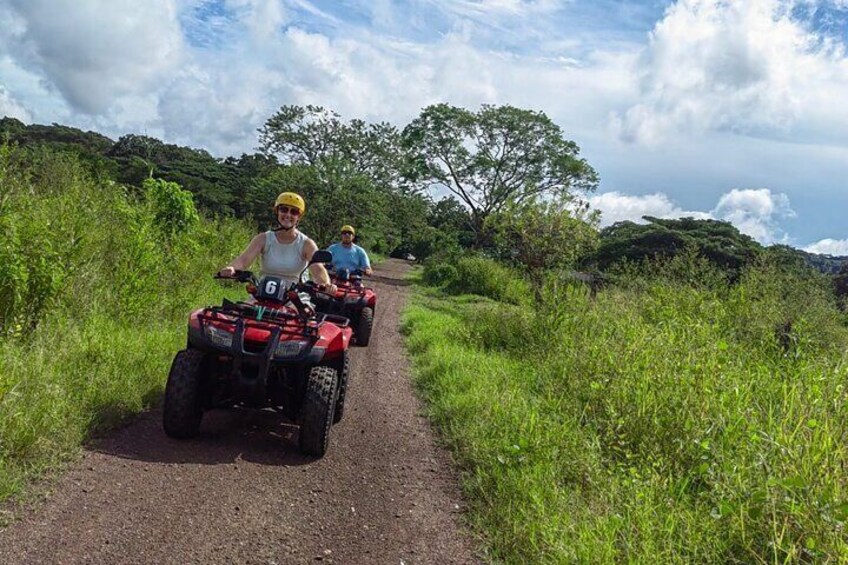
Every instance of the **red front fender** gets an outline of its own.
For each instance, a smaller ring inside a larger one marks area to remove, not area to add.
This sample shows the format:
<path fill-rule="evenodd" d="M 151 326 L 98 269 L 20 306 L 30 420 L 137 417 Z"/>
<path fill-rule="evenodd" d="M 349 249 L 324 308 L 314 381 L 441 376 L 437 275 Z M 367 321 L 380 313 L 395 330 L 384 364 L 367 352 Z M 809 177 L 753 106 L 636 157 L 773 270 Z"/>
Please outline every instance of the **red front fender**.
<path fill-rule="evenodd" d="M 346 327 L 342 328 L 330 322 L 324 322 L 320 325 L 319 332 L 319 339 L 316 346 L 325 348 L 325 358 L 333 359 L 339 356 L 348 349 L 352 333 L 351 327 Z"/>

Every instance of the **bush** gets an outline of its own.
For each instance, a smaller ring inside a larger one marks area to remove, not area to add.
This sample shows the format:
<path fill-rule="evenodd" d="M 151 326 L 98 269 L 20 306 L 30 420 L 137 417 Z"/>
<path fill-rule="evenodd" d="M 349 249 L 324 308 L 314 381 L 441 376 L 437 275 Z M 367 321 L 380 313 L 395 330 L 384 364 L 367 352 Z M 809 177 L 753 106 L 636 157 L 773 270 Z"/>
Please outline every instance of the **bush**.
<path fill-rule="evenodd" d="M 23 480 L 73 453 L 88 434 L 150 404 L 163 384 L 171 357 L 185 342 L 185 320 L 190 308 L 218 299 L 222 289 L 209 276 L 239 252 L 251 236 L 242 224 L 226 220 L 214 223 L 199 219 L 178 185 L 156 183 L 146 199 L 140 199 L 113 182 L 91 178 L 75 157 L 55 152 L 0 148 L 0 339 L 0 499 L 21 488 Z"/>
<path fill-rule="evenodd" d="M 511 304 L 522 304 L 532 296 L 531 287 L 516 271 L 493 260 L 482 256 L 455 256 L 448 252 L 431 257 L 425 264 L 422 279 L 427 284 L 441 287 L 447 292 L 454 294 L 475 294 Z"/>
<path fill-rule="evenodd" d="M 422 276 L 424 283 L 434 286 L 442 286 L 454 282 L 458 276 L 458 270 L 453 264 L 433 261 L 428 261 L 425 264 Z"/>
<path fill-rule="evenodd" d="M 192 195 L 189 191 L 184 190 L 176 183 L 158 179 L 149 178 L 144 180 L 143 187 L 147 198 L 153 210 L 155 223 L 168 235 L 172 235 L 185 232 L 198 222 L 199 218 Z"/>
<path fill-rule="evenodd" d="M 532 297 L 531 287 L 516 271 L 500 264 L 494 260 L 478 256 L 476 257 L 462 257 L 456 261 L 456 277 L 451 280 L 446 281 L 445 289 L 449 292 L 456 294 L 470 293 L 513 304 L 522 304 Z"/>
<path fill-rule="evenodd" d="M 473 523 L 480 525 L 495 561 L 514 562 L 842 563 L 848 555 L 848 499 L 845 401 L 848 388 L 848 335 L 825 279 L 759 262 L 744 269 L 732 285 L 722 269 L 697 260 L 697 256 L 634 269 L 635 281 L 620 277 L 618 284 L 591 298 L 587 289 L 552 277 L 540 291 L 536 309 L 429 297 L 407 311 L 405 323 L 421 389 L 465 473 Z M 481 258 L 459 260 L 453 287 L 489 293 L 490 269 Z M 469 279 L 471 265 L 484 280 Z"/>

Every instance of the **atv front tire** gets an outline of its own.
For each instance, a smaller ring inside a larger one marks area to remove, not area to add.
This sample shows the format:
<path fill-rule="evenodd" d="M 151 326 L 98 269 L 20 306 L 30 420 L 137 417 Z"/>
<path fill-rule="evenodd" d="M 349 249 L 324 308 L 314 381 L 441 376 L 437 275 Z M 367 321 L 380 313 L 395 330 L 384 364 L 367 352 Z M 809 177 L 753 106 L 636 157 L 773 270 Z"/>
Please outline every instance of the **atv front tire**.
<path fill-rule="evenodd" d="M 302 406 L 299 440 L 299 446 L 301 451 L 306 454 L 321 457 L 325 454 L 328 446 L 330 428 L 333 421 L 333 415 L 337 399 L 338 373 L 336 369 L 326 366 L 317 366 L 312 368 L 309 374 Z"/>
<path fill-rule="evenodd" d="M 361 312 L 355 334 L 356 344 L 362 346 L 366 346 L 369 344 L 373 325 L 374 311 L 371 307 L 365 307 Z"/>
<path fill-rule="evenodd" d="M 198 432 L 203 413 L 201 402 L 201 367 L 204 356 L 203 352 L 193 349 L 187 349 L 178 352 L 172 363 L 166 387 L 163 414 L 163 427 L 168 436 L 181 439 L 195 436 Z"/>
<path fill-rule="evenodd" d="M 348 352 L 343 353 L 342 369 L 339 378 L 338 393 L 338 397 L 335 405 L 335 409 L 333 419 L 333 424 L 340 422 L 343 416 L 345 398 L 348 385 L 350 360 Z"/>

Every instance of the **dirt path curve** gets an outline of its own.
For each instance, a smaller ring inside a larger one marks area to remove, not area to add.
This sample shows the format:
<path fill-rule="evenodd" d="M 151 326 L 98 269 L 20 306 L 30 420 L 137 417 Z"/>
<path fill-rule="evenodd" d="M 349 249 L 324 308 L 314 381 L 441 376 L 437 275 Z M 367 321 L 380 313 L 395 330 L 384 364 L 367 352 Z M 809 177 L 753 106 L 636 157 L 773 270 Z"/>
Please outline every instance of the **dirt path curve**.
<path fill-rule="evenodd" d="M 460 526 L 461 498 L 446 454 L 434 446 L 433 434 L 412 391 L 407 363 L 398 329 L 398 316 L 407 294 L 402 278 L 409 266 L 392 259 L 378 268 L 373 281 L 380 298 L 370 346 L 353 351 L 351 383 L 344 420 L 333 428 L 328 454 L 318 461 L 298 455 L 294 433 L 271 413 L 238 411 L 208 413 L 199 438 L 191 441 L 171 441 L 161 430 L 161 411 L 144 414 L 129 426 L 96 443 L 54 486 L 53 494 L 0 533 L 0 563 L 376 563 L 475 563 L 472 542 Z"/>

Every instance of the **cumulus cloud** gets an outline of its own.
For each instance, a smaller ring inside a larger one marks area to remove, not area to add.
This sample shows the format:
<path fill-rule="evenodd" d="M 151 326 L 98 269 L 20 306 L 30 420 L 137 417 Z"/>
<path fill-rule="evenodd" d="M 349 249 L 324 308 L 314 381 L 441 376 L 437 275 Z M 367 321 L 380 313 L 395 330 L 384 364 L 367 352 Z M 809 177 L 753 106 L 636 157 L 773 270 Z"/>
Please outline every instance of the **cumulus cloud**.
<path fill-rule="evenodd" d="M 662 193 L 656 193 L 644 195 L 629 195 L 615 191 L 589 196 L 587 199 L 591 207 L 601 211 L 601 226 L 607 226 L 619 221 L 629 220 L 642 223 L 642 216 L 649 216 L 661 218 L 671 218 L 692 217 L 700 219 L 706 219 L 711 217 L 708 212 L 685 211 L 677 205 L 673 203 L 667 195 Z"/>
<path fill-rule="evenodd" d="M 0 85 L 0 117 L 6 116 L 16 118 L 22 121 L 27 122 L 31 120 L 31 116 L 27 109 L 25 108 L 13 98 L 3 85 Z"/>
<path fill-rule="evenodd" d="M 72 107 L 84 113 L 99 114 L 106 112 L 117 97 L 131 93 L 137 95 L 158 87 L 160 79 L 180 62 L 183 40 L 178 21 L 175 0 L 156 0 L 140 3 L 129 0 L 116 0 L 105 3 L 94 0 L 10 0 L 9 6 L 13 12 L 15 27 L 5 38 L 6 48 L 31 68 L 38 69 L 46 81 L 59 90 Z"/>
<path fill-rule="evenodd" d="M 795 213 L 791 208 L 788 196 L 784 194 L 775 194 L 770 189 L 734 189 L 722 195 L 714 208 L 709 211 L 686 211 L 674 203 L 666 194 L 658 193 L 636 196 L 613 192 L 594 195 L 587 198 L 591 207 L 601 211 L 601 224 L 606 226 L 618 221 L 628 220 L 643 223 L 642 217 L 674 218 L 691 217 L 698 219 L 716 219 L 730 222 L 742 232 L 765 244 L 769 244 L 786 239 L 786 235 L 779 226 L 779 220 L 794 217 Z"/>
<path fill-rule="evenodd" d="M 556 28 L 552 16 L 566 5 L 548 0 L 459 0 L 437 4 L 424 0 L 401 6 L 383 1 L 374 3 L 352 2 L 328 12 L 305 0 L 152 0 L 142 5 L 124 0 L 103 4 L 94 0 L 8 0 L 0 5 L 0 54 L 9 53 L 16 66 L 37 77 L 53 92 L 52 109 L 44 102 L 30 113 L 35 121 L 60 121 L 116 134 L 137 130 L 165 136 L 167 141 L 205 147 L 219 155 L 254 149 L 257 129 L 282 104 L 322 104 L 350 117 L 406 123 L 426 105 L 442 101 L 473 108 L 483 103 L 507 103 L 546 110 L 569 131 L 605 122 L 609 104 L 620 103 L 633 88 L 625 78 L 634 51 L 591 53 L 585 62 L 567 54 L 581 47 Z M 390 27 L 378 30 L 364 26 L 361 19 L 343 17 L 344 10 L 356 10 Z M 534 34 L 549 34 L 532 40 L 533 49 L 511 49 Z M 10 97 L 25 101 L 20 83 L 9 88 Z M 505 35 L 511 36 L 509 48 L 503 45 Z"/>
<path fill-rule="evenodd" d="M 824 239 L 805 247 L 804 250 L 811 253 L 828 254 L 838 256 L 848 256 L 848 239 L 837 240 L 833 239 Z"/>
<path fill-rule="evenodd" d="M 664 18 L 655 26 L 641 62 L 640 100 L 614 117 L 614 126 L 623 140 L 655 143 L 677 132 L 698 132 L 717 130 L 783 139 L 804 137 L 807 142 L 825 143 L 848 133 L 848 109 L 837 101 L 848 97 L 848 61 L 843 44 L 810 24 L 811 17 L 823 2 L 808 0 L 680 0 L 668 8 Z M 806 18 L 800 17 L 797 8 L 807 6 Z M 838 3 L 830 8 L 842 9 Z"/>
<path fill-rule="evenodd" d="M 734 189 L 730 192 L 722 195 L 712 213 L 716 217 L 730 222 L 743 232 L 766 244 L 774 243 L 779 237 L 778 221 L 782 219 L 794 217 L 795 213 L 790 206 L 789 197 L 784 194 L 776 194 L 765 188 L 760 189 Z"/>

